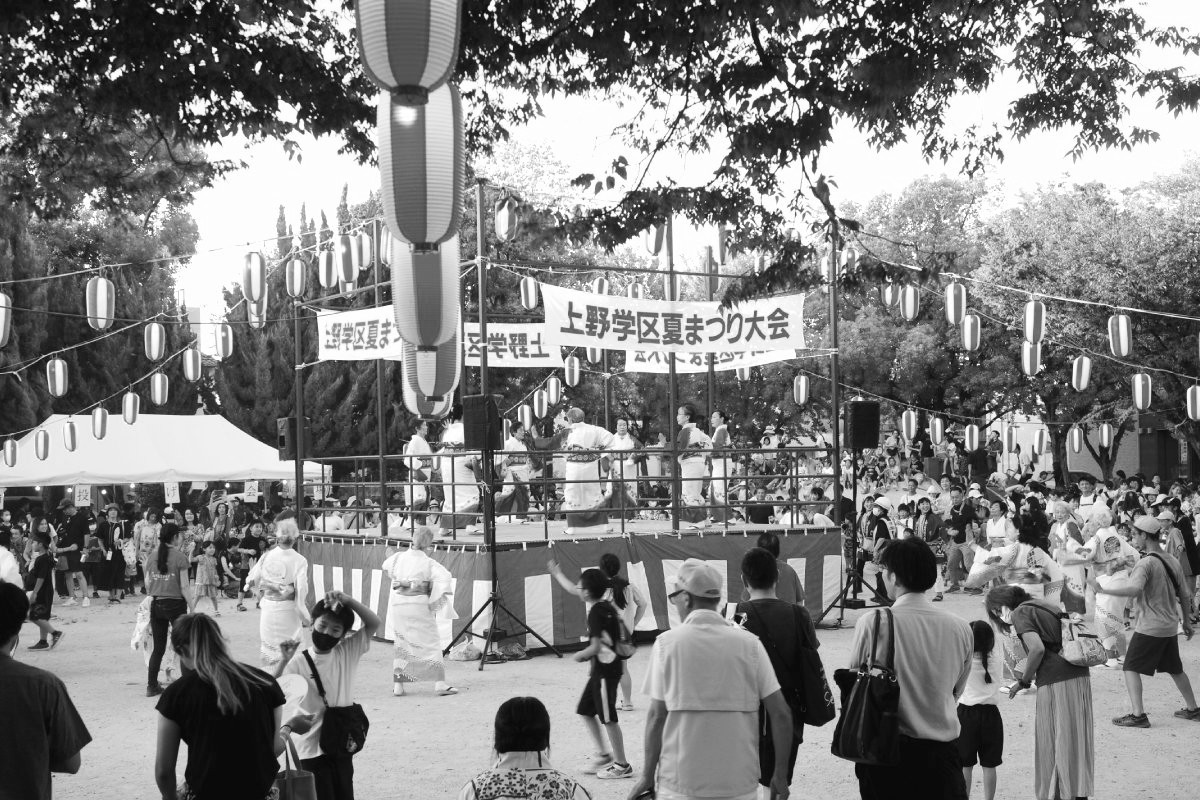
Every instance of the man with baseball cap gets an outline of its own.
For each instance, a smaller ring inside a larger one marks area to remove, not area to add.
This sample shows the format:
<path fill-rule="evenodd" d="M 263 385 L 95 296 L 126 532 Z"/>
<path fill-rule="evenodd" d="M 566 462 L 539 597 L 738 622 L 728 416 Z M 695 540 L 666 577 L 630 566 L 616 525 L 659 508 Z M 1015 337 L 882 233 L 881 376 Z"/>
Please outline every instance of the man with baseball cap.
<path fill-rule="evenodd" d="M 632 800 L 653 790 L 659 800 L 681 800 L 693 798 L 726 798 L 730 800 L 755 799 L 759 780 L 759 707 L 766 709 L 776 753 L 784 756 L 775 760 L 770 788 L 775 798 L 788 798 L 787 759 L 792 737 L 792 718 L 766 651 L 757 636 L 730 624 L 717 610 L 723 602 L 725 579 L 713 566 L 696 559 L 688 559 L 680 568 L 668 595 L 683 623 L 658 637 L 653 648 L 643 690 L 651 697 L 645 732 L 645 769 L 628 797 Z"/>
<path fill-rule="evenodd" d="M 1129 642 L 1123 666 L 1125 682 L 1131 705 L 1130 713 L 1113 719 L 1113 724 L 1122 727 L 1150 728 L 1150 722 L 1143 706 L 1142 677 L 1165 672 L 1172 677 L 1186 704 L 1173 715 L 1186 720 L 1200 721 L 1200 712 L 1189 680 L 1183 669 L 1176 633 L 1181 623 L 1186 637 L 1190 640 L 1194 632 L 1186 612 L 1187 604 L 1182 587 L 1182 571 L 1178 562 L 1162 549 L 1163 522 L 1148 515 L 1135 518 L 1131 527 L 1132 545 L 1145 554 L 1125 582 L 1103 588 L 1094 578 L 1090 583 L 1097 594 L 1134 597 L 1136 617 L 1133 635 Z M 1180 607 L 1186 609 L 1181 619 Z"/>

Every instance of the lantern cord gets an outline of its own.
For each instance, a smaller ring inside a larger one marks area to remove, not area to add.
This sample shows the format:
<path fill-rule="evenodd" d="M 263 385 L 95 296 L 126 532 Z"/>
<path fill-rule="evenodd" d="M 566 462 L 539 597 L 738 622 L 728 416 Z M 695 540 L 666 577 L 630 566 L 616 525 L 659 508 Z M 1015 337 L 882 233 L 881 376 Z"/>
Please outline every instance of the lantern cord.
<path fill-rule="evenodd" d="M 76 344 L 60 348 L 48 353 L 28 359 L 0 372 L 0 376 L 19 374 L 34 366 L 41 361 L 53 356 L 87 346 L 154 321 L 158 316 L 162 316 L 161 311 L 160 314 L 145 320 L 131 324 L 121 328 L 116 328 L 103 334 Z"/>
<path fill-rule="evenodd" d="M 132 390 L 132 387 L 146 381 L 168 364 L 190 349 L 190 345 L 166 357 L 149 372 L 141 377 L 127 383 L 120 389 L 97 401 L 90 403 L 81 410 L 72 414 L 67 415 L 68 419 L 77 416 L 83 416 L 87 414 L 93 409 L 120 395 Z M 47 426 L 40 424 L 26 429 L 0 434 L 0 438 L 16 438 Z"/>

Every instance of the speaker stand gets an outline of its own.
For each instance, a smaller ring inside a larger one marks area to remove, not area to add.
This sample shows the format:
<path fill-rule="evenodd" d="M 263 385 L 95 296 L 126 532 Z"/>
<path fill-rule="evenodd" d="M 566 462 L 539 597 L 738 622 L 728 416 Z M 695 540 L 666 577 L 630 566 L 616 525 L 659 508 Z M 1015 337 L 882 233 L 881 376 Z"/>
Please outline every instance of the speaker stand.
<path fill-rule="evenodd" d="M 845 581 L 842 589 L 830 604 L 823 611 L 816 621 L 816 625 L 825 628 L 839 628 L 843 626 L 845 609 L 862 610 L 870 608 L 890 607 L 893 601 L 880 594 L 875 587 L 867 585 L 863 575 L 856 569 L 858 548 L 858 530 L 857 519 L 852 519 L 848 524 L 849 531 L 851 560 L 844 571 Z M 853 518 L 858 514 L 858 485 L 857 474 L 853 473 L 852 501 L 854 509 Z M 874 604 L 859 598 L 859 586 L 866 586 L 873 596 Z M 825 618 L 836 606 L 839 610 L 838 618 L 831 623 L 822 624 Z M 848 526 L 844 521 L 842 526 Z"/>

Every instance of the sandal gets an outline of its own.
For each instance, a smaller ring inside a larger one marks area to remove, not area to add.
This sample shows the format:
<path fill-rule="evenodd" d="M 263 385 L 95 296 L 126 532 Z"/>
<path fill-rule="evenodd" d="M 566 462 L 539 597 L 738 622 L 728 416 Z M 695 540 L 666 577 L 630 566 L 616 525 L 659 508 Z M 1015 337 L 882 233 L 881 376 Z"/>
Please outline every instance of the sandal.
<path fill-rule="evenodd" d="M 443 689 L 437 691 L 438 696 L 445 696 L 456 695 L 460 691 L 455 687 L 449 686 Z"/>

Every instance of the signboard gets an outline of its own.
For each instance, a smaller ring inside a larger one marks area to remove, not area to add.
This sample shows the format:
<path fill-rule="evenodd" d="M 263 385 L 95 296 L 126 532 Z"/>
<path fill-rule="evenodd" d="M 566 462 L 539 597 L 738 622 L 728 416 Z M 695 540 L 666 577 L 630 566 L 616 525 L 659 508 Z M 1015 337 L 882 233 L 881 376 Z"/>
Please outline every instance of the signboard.
<path fill-rule="evenodd" d="M 88 507 L 92 506 L 92 486 L 88 485 L 75 485 L 73 496 L 76 507 Z"/>
<path fill-rule="evenodd" d="M 626 355 L 625 372 L 654 373 L 665 374 L 669 372 L 669 362 L 674 359 L 677 374 L 702 373 L 707 371 L 709 353 L 670 353 L 637 351 Z M 736 353 L 714 353 L 714 371 L 726 371 L 745 367 L 760 366 L 805 357 L 805 353 L 785 351 L 775 351 Z"/>
<path fill-rule="evenodd" d="M 512 324 L 500 323 L 488 323 L 488 368 L 563 368 L 563 360 L 560 348 L 546 343 L 544 334 L 545 326 L 541 323 Z M 465 327 L 468 347 L 464 355 L 466 366 L 478 367 L 480 360 L 480 343 L 479 324 L 467 323 Z"/>
<path fill-rule="evenodd" d="M 244 500 L 248 503 L 253 503 L 258 501 L 260 496 L 259 481 L 246 481 L 244 484 Z"/>
<path fill-rule="evenodd" d="M 165 501 L 168 503 L 180 503 L 180 493 L 179 484 L 176 482 L 168 482 L 164 484 L 164 489 Z"/>
<path fill-rule="evenodd" d="M 748 301 L 722 310 L 718 302 L 660 301 L 596 294 L 541 284 L 541 291 L 546 312 L 545 336 L 550 345 L 630 351 L 681 353 L 793 351 L 805 349 L 803 330 L 804 295 L 800 294 Z"/>

